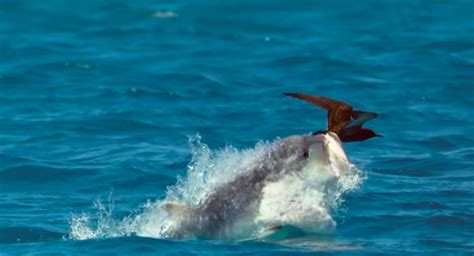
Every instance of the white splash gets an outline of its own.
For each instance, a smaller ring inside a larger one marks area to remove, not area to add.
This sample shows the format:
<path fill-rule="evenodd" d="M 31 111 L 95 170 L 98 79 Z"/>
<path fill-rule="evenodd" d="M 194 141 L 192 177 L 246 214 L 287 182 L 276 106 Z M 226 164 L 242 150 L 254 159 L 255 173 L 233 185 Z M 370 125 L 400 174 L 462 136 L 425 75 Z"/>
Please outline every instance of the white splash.
<path fill-rule="evenodd" d="M 256 222 L 263 227 L 269 227 L 283 225 L 291 225 L 299 228 L 309 233 L 328 233 L 333 231 L 336 227 L 336 223 L 331 214 L 339 207 L 342 202 L 342 195 L 350 190 L 357 189 L 362 181 L 361 173 L 354 168 L 345 171 L 339 176 L 331 180 L 325 179 L 321 179 L 316 175 L 289 175 L 277 182 L 269 184 L 264 188 L 262 197 Z"/>
<path fill-rule="evenodd" d="M 179 177 L 175 186 L 168 188 L 166 197 L 162 200 L 148 201 L 135 213 L 118 221 L 113 218 L 113 203 L 109 197 L 109 204 L 106 208 L 99 200 L 95 205 L 97 209 L 96 216 L 82 213 L 71 217 L 69 238 L 80 240 L 96 238 L 136 235 L 140 236 L 160 238 L 168 238 L 179 225 L 179 219 L 170 217 L 168 213 L 161 207 L 168 202 L 177 202 L 189 206 L 196 206 L 205 199 L 218 188 L 235 179 L 237 175 L 241 175 L 243 170 L 250 170 L 271 148 L 274 143 L 260 142 L 252 149 L 240 150 L 229 146 L 219 150 L 212 150 L 205 144 L 200 142 L 201 136 L 197 135 L 190 138 L 192 159 L 188 166 L 187 177 Z M 259 230 L 268 227 L 287 224 L 295 226 L 307 232 L 326 233 L 334 230 L 336 223 L 331 214 L 340 206 L 343 194 L 359 187 L 363 180 L 361 172 L 352 166 L 349 170 L 339 173 L 332 180 L 320 179 L 317 174 L 313 174 L 288 175 L 276 182 L 268 184 L 263 189 L 260 203 L 254 214 L 245 220 L 246 225 L 242 225 L 242 230 L 236 230 L 233 239 L 250 238 L 258 235 Z"/>
<path fill-rule="evenodd" d="M 83 214 L 74 215 L 70 220 L 70 229 L 69 238 L 77 240 L 83 240 L 96 238 L 125 236 L 130 235 L 132 231 L 127 224 L 130 222 L 129 218 L 125 218 L 120 221 L 113 219 L 114 206 L 114 202 L 112 199 L 112 192 L 109 196 L 107 205 L 104 205 L 100 199 L 97 200 L 94 205 L 97 211 L 94 219 L 90 214 L 81 213 Z"/>

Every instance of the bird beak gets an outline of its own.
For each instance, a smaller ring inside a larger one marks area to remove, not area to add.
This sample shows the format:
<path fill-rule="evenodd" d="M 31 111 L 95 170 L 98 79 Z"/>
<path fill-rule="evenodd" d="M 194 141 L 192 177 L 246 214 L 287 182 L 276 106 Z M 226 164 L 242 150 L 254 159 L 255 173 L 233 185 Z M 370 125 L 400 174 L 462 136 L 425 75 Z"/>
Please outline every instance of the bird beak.
<path fill-rule="evenodd" d="M 376 134 L 375 137 L 384 137 L 382 135 Z"/>

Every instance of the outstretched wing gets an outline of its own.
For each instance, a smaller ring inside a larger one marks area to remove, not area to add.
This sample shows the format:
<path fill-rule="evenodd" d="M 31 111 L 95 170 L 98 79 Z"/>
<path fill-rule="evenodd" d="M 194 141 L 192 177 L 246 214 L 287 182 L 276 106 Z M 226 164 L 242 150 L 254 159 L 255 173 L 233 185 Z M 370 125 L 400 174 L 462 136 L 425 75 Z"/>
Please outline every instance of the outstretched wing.
<path fill-rule="evenodd" d="M 337 133 L 351 121 L 352 106 L 342 102 L 324 97 L 319 96 L 315 96 L 297 93 L 285 93 L 285 95 L 303 100 L 319 107 L 328 111 L 327 118 L 327 127 L 328 131 Z"/>

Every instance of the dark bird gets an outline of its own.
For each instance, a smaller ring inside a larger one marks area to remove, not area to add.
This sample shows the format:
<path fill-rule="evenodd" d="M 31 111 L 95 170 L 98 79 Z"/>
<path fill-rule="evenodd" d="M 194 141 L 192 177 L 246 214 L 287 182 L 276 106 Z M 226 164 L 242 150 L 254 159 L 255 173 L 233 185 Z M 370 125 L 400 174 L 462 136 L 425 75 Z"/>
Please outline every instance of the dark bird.
<path fill-rule="evenodd" d="M 342 142 L 363 141 L 373 137 L 383 137 L 377 134 L 373 131 L 362 127 L 365 122 L 377 117 L 376 113 L 353 110 L 353 107 L 345 103 L 329 98 L 296 93 L 285 93 L 285 95 L 303 100 L 321 108 L 327 110 L 327 131 L 333 132 L 337 134 Z"/>

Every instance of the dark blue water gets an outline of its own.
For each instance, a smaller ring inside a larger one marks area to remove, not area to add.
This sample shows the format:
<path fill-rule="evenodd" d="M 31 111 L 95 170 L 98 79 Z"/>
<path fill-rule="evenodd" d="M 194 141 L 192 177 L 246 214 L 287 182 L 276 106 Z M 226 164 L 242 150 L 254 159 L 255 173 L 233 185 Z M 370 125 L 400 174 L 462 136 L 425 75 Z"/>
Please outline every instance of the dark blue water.
<path fill-rule="evenodd" d="M 0 7 L 0 256 L 32 253 L 61 255 L 84 254 L 122 255 L 134 254 L 205 255 L 384 254 L 472 255 L 474 251 L 474 122 L 472 116 L 474 104 L 474 1 L 464 1 L 185 1 L 24 1 L 2 0 Z M 345 145 L 346 153 L 366 177 L 358 189 L 344 195 L 344 201 L 331 215 L 338 225 L 330 234 L 314 234 L 273 241 L 225 241 L 179 240 L 145 237 L 132 232 L 119 232 L 113 222 L 141 214 L 146 203 L 164 198 L 168 186 L 174 186 L 178 175 L 185 176 L 192 153 L 187 138 L 199 133 L 204 143 L 214 150 L 228 146 L 243 150 L 253 148 L 257 142 L 309 132 L 325 127 L 325 112 L 280 95 L 288 91 L 305 92 L 333 97 L 353 104 L 355 108 L 380 113 L 379 117 L 366 125 L 385 137 Z M 91 234 L 76 230 L 73 221 L 88 218 Z M 85 236 L 80 241 L 77 232 Z"/>

